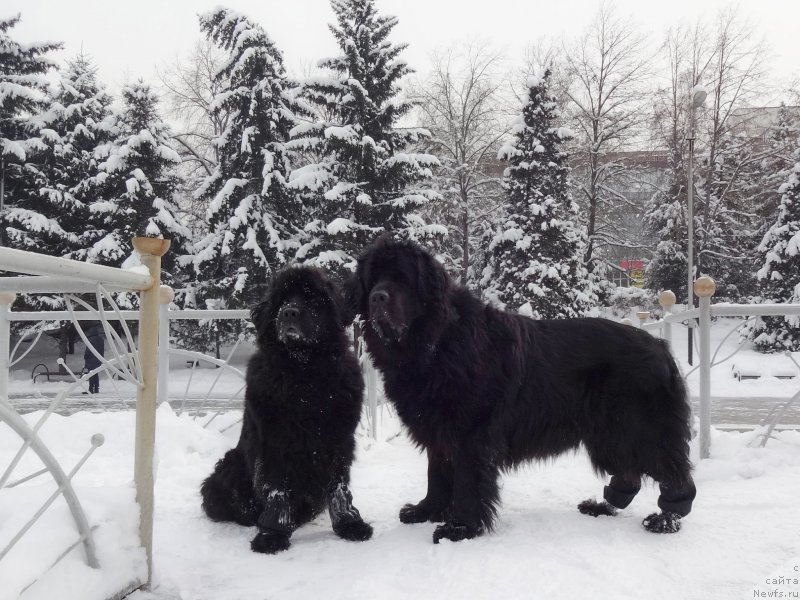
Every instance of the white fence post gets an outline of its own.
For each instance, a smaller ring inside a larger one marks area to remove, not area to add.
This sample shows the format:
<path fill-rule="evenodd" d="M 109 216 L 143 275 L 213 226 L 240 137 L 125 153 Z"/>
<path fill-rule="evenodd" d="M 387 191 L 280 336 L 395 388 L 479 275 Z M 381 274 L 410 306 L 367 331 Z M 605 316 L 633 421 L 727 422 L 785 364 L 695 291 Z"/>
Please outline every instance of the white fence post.
<path fill-rule="evenodd" d="M 659 296 L 659 303 L 662 307 L 664 311 L 664 315 L 662 317 L 663 328 L 662 329 L 662 336 L 672 347 L 672 328 L 671 323 L 665 318 L 671 314 L 676 301 L 676 295 L 670 290 L 663 290 Z"/>
<path fill-rule="evenodd" d="M 171 241 L 153 238 L 135 237 L 132 243 L 140 256 L 142 264 L 148 268 L 151 276 L 151 286 L 140 293 L 139 350 L 139 356 L 142 378 L 137 394 L 134 474 L 137 501 L 140 508 L 140 540 L 146 551 L 148 573 L 145 588 L 149 589 L 152 578 L 152 553 L 154 490 L 154 463 L 158 354 L 158 327 L 159 315 L 161 258 L 169 248 Z"/>
<path fill-rule="evenodd" d="M 16 298 L 16 294 L 12 292 L 0 292 L 0 397 L 4 398 L 8 401 L 8 390 L 10 359 L 10 327 L 9 314 L 11 305 Z"/>
<path fill-rule="evenodd" d="M 703 276 L 694 281 L 694 293 L 699 299 L 700 314 L 699 323 L 699 353 L 700 367 L 699 371 L 700 383 L 700 459 L 710 458 L 710 421 L 711 409 L 710 386 L 711 350 L 710 336 L 711 316 L 711 298 L 715 291 L 715 283 L 712 278 Z"/>
<path fill-rule="evenodd" d="M 636 314 L 639 321 L 639 328 L 641 328 L 646 322 L 650 317 L 651 312 L 647 311 L 638 311 Z"/>
<path fill-rule="evenodd" d="M 158 382 L 157 401 L 159 405 L 167 401 L 169 396 L 169 336 L 170 326 L 169 307 L 175 296 L 174 290 L 170 286 L 162 285 L 160 288 L 159 300 L 160 304 L 159 311 L 158 362 Z"/>

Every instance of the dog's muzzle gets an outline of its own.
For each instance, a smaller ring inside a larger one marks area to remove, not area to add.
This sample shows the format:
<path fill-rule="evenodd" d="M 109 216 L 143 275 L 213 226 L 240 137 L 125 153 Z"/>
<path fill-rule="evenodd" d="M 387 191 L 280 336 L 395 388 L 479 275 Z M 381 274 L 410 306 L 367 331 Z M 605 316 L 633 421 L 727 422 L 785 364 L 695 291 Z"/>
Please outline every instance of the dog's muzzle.
<path fill-rule="evenodd" d="M 396 326 L 391 324 L 387 321 L 380 321 L 372 319 L 370 323 L 378 338 L 387 342 L 397 342 L 401 341 L 408 328 L 407 326 Z"/>
<path fill-rule="evenodd" d="M 279 331 L 279 338 L 282 342 L 293 341 L 300 341 L 304 339 L 302 333 L 298 327 L 292 324 L 286 325 L 281 325 Z"/>

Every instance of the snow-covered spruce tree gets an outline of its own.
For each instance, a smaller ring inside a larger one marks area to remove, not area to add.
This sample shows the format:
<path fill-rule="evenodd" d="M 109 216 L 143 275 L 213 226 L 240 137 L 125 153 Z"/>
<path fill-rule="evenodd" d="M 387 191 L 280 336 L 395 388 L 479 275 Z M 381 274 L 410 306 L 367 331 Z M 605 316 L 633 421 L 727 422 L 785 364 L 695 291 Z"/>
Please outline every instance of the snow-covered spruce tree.
<path fill-rule="evenodd" d="M 643 217 L 647 231 L 657 243 L 653 255 L 646 268 L 646 287 L 657 292 L 665 290 L 672 290 L 681 302 L 686 302 L 687 270 L 686 242 L 687 238 L 687 228 L 685 216 L 686 187 L 680 182 L 681 168 L 674 168 L 670 170 L 671 184 L 667 190 L 655 192 L 647 204 L 645 213 Z"/>
<path fill-rule="evenodd" d="M 757 247 L 759 240 L 756 236 L 756 230 L 759 226 L 753 199 L 754 190 L 758 188 L 757 152 L 753 140 L 746 136 L 729 133 L 721 137 L 715 152 L 715 167 L 710 173 L 712 177 L 699 191 L 696 209 L 697 260 L 698 274 L 711 276 L 718 283 L 715 298 L 719 301 L 742 302 L 756 292 L 754 273 L 763 259 L 754 255 L 753 249 Z"/>
<path fill-rule="evenodd" d="M 92 239 L 96 232 L 92 227 L 88 205 L 96 198 L 90 183 L 98 173 L 98 162 L 95 156 L 97 146 L 108 142 L 111 98 L 97 82 L 95 70 L 86 57 L 79 56 L 62 71 L 59 84 L 53 88 L 45 111 L 28 119 L 28 129 L 41 140 L 28 154 L 26 171 L 33 187 L 28 194 L 7 211 L 7 233 L 10 244 L 17 248 L 80 260 L 86 257 L 87 241 Z M 62 309 L 64 305 L 63 296 L 36 294 L 19 299 L 30 310 Z"/>
<path fill-rule="evenodd" d="M 158 114 L 158 98 L 147 83 L 140 80 L 122 88 L 123 107 L 116 116 L 112 130 L 113 140 L 97 149 L 100 173 L 88 183 L 96 200 L 89 206 L 92 221 L 97 225 L 85 260 L 113 266 L 130 265 L 135 253 L 132 246 L 132 238 L 136 236 L 162 237 L 172 240 L 172 247 L 163 260 L 163 280 L 172 285 L 175 281 L 176 258 L 190 233 L 177 217 L 173 197 L 178 181 L 175 167 L 181 160 L 168 143 L 171 131 Z"/>
<path fill-rule="evenodd" d="M 753 166 L 754 174 L 749 177 L 747 187 L 742 191 L 749 200 L 753 211 L 756 215 L 754 237 L 757 242 L 752 248 L 757 264 L 763 263 L 763 256 L 758 254 L 759 243 L 777 218 L 781 197 L 779 190 L 789 177 L 795 164 L 793 153 L 800 145 L 800 115 L 796 107 L 791 107 L 781 104 L 776 121 L 769 134 L 769 146 L 764 157 Z"/>
<path fill-rule="evenodd" d="M 780 189 L 782 195 L 777 218 L 764 237 L 759 247 L 763 260 L 763 265 L 757 274 L 762 296 L 767 302 L 790 303 L 800 303 L 800 162 L 797 162 L 787 181 Z M 786 317 L 764 317 L 756 323 L 750 335 L 757 349 L 764 351 L 800 351 L 800 316 L 788 316 Z M 800 153 L 796 153 L 795 157 L 800 159 Z"/>
<path fill-rule="evenodd" d="M 295 193 L 286 188 L 290 161 L 285 146 L 291 129 L 297 124 L 295 113 L 298 109 L 293 88 L 286 75 L 281 54 L 262 28 L 243 15 L 226 9 L 219 9 L 200 17 L 200 24 L 207 37 L 228 53 L 216 76 L 224 84 L 211 105 L 214 114 L 227 114 L 227 127 L 215 142 L 218 149 L 218 165 L 197 192 L 197 197 L 208 202 L 208 234 L 195 245 L 192 259 L 197 276 L 192 302 L 200 308 L 240 308 L 250 306 L 263 297 L 271 274 L 292 257 L 299 243 L 301 204 Z"/>
<path fill-rule="evenodd" d="M 498 158 L 511 162 L 503 179 L 508 195 L 508 215 L 490 245 L 490 263 L 486 270 L 486 297 L 508 309 L 539 318 L 560 318 L 581 316 L 591 307 L 594 301 L 587 271 L 583 264 L 584 245 L 576 223 L 577 206 L 570 199 L 567 189 L 567 156 L 561 146 L 572 137 L 568 129 L 559 126 L 556 100 L 549 91 L 550 70 L 528 80 L 528 99 L 512 129 L 513 137 L 499 152 Z"/>
<path fill-rule="evenodd" d="M 332 71 L 332 76 L 310 79 L 303 93 L 324 119 L 320 122 L 303 124 L 295 128 L 292 147 L 311 152 L 319 160 L 294 171 L 290 177 L 291 185 L 302 194 L 309 220 L 304 230 L 308 237 L 296 257 L 340 271 L 352 267 L 359 252 L 380 233 L 389 232 L 399 237 L 421 238 L 442 233 L 443 228 L 426 225 L 417 212 L 437 194 L 423 186 L 437 160 L 432 155 L 408 152 L 407 147 L 428 133 L 422 130 L 396 127 L 398 122 L 414 105 L 402 96 L 398 84 L 411 70 L 399 57 L 406 44 L 393 44 L 387 39 L 398 22 L 395 17 L 378 15 L 374 0 L 331 0 L 338 23 L 330 28 L 343 55 L 321 61 L 320 67 Z"/>
<path fill-rule="evenodd" d="M 37 188 L 36 173 L 28 170 L 29 153 L 42 145 L 41 139 L 27 126 L 29 117 L 40 112 L 46 106 L 47 72 L 57 64 L 46 54 L 60 48 L 61 44 L 51 43 L 21 44 L 12 39 L 9 31 L 20 22 L 20 14 L 9 18 L 0 19 L 0 174 L 6 211 L 17 204 L 23 204 Z M 7 245 L 6 226 L 6 214 L 0 214 L 0 244 Z"/>
<path fill-rule="evenodd" d="M 91 182 L 98 173 L 98 161 L 95 155 L 97 147 L 108 142 L 110 137 L 111 98 L 97 81 L 95 69 L 86 57 L 81 55 L 69 63 L 61 73 L 60 81 L 49 98 L 46 110 L 30 118 L 27 128 L 38 136 L 40 142 L 29 156 L 28 171 L 37 185 L 23 201 L 8 211 L 8 235 L 12 245 L 16 247 L 79 260 L 84 260 L 86 253 L 86 239 L 92 237 L 88 206 L 95 199 Z"/>

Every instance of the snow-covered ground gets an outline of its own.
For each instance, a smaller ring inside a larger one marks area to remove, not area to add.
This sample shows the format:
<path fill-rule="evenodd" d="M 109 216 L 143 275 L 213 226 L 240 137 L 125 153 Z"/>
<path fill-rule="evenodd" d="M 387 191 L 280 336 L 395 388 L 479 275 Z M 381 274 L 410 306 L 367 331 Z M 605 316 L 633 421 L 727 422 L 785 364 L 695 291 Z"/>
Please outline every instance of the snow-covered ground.
<path fill-rule="evenodd" d="M 365 543 L 346 542 L 334 537 L 325 514 L 295 533 L 291 549 L 277 556 L 254 555 L 248 548 L 254 529 L 209 522 L 201 512 L 197 487 L 219 457 L 238 437 L 238 425 L 218 433 L 237 419 L 236 412 L 223 415 L 206 431 L 190 416 L 178 416 L 166 405 L 158 413 L 158 470 L 156 499 L 154 592 L 133 594 L 133 600 L 200 600 L 306 598 L 354 599 L 491 598 L 753 598 L 754 591 L 779 590 L 800 595 L 800 585 L 771 585 L 768 580 L 798 576 L 800 565 L 800 432 L 783 431 L 763 449 L 747 447 L 754 433 L 714 432 L 712 458 L 697 465 L 698 500 L 679 535 L 651 535 L 640 526 L 641 519 L 655 509 L 657 490 L 648 485 L 625 512 L 615 518 L 590 518 L 577 513 L 577 501 L 600 494 L 603 482 L 593 475 L 583 452 L 525 468 L 504 476 L 501 513 L 496 532 L 468 542 L 431 544 L 433 524 L 401 525 L 396 516 L 403 502 L 421 499 L 425 488 L 425 460 L 409 443 L 390 414 L 384 416 L 382 440 L 374 442 L 361 435 L 353 475 L 354 502 L 375 528 L 375 538 Z M 90 414 L 85 412 L 66 417 L 54 416 L 41 431 L 67 468 L 83 454 L 93 433 L 103 433 L 107 440 L 76 477 L 76 485 L 96 534 L 102 569 L 99 575 L 83 565 L 78 547 L 57 568 L 29 589 L 21 598 L 97 600 L 142 572 L 142 554 L 135 547 L 135 515 L 131 485 L 133 414 L 128 412 Z M 26 547 L 16 547 L 0 564 L 0 598 L 9 600 L 76 537 L 60 500 L 44 522 L 36 526 Z M 12 534 L 26 509 L 33 511 L 54 486 L 38 481 L 0 494 L 0 546 Z M 0 456 L 6 456 L 18 446 L 7 430 L 0 429 Z M 25 417 L 30 423 L 40 415 L 33 413 Z"/>
<path fill-rule="evenodd" d="M 396 516 L 403 503 L 420 499 L 425 491 L 425 459 L 409 443 L 390 411 L 385 408 L 378 442 L 361 435 L 352 479 L 356 505 L 375 528 L 375 539 L 359 545 L 335 538 L 325 515 L 295 533 L 291 550 L 278 556 L 255 555 L 248 548 L 254 530 L 209 522 L 200 512 L 198 487 L 215 462 L 237 440 L 239 411 L 228 411 L 203 430 L 207 418 L 195 419 L 163 405 L 158 414 L 158 465 L 154 592 L 134 594 L 133 600 L 292 598 L 458 598 L 754 598 L 754 592 L 776 591 L 772 579 L 800 577 L 800 509 L 800 431 L 783 431 L 763 449 L 747 447 L 756 434 L 714 430 L 712 458 L 697 464 L 698 501 L 681 534 L 655 537 L 640 526 L 641 519 L 655 509 L 657 490 L 648 486 L 620 517 L 593 519 L 580 515 L 574 507 L 580 500 L 601 494 L 603 482 L 593 475 L 583 452 L 525 468 L 503 477 L 503 505 L 496 532 L 470 542 L 431 544 L 433 525 L 401 526 Z M 137 514 L 132 483 L 134 417 L 132 411 L 91 413 L 95 400 L 78 394 L 67 402 L 84 402 L 72 416 L 53 415 L 40 432 L 67 471 L 83 456 L 94 433 L 104 433 L 106 440 L 74 479 L 95 533 L 102 570 L 95 572 L 84 565 L 80 546 L 40 580 L 35 581 L 77 537 L 64 502 L 60 498 L 33 530 L 0 563 L 0 600 L 11 600 L 34 581 L 21 598 L 93 600 L 124 589 L 144 572 L 144 554 L 137 544 Z M 747 422 L 800 390 L 800 379 L 780 380 L 770 375 L 789 359 L 760 355 L 745 347 L 733 360 L 712 370 L 715 426 Z M 191 379 L 188 398 L 202 398 L 213 384 L 211 396 L 218 403 L 241 388 L 241 380 L 232 373 L 205 367 L 193 372 L 176 358 L 170 377 L 170 395 L 177 409 Z M 0 549 L 55 488 L 46 476 L 0 493 Z M 62 382 L 31 386 L 29 364 L 11 374 L 10 392 L 17 405 L 33 409 L 66 385 Z M 0 468 L 5 468 L 20 441 L 0 424 Z M 715 349 L 737 322 L 719 319 L 711 332 Z M 675 328 L 674 351 L 687 372 L 685 330 Z M 732 364 L 763 372 L 760 379 L 739 381 L 732 375 Z M 37 471 L 39 463 L 29 452 L 12 479 Z M 786 598 L 800 597 L 800 584 L 776 585 Z M 739 342 L 735 334 L 724 341 L 721 356 L 729 354 Z M 103 380 L 103 402 L 113 404 L 111 382 Z M 244 347 L 232 362 L 242 369 L 250 349 Z M 800 424 L 800 406 L 788 413 L 785 423 Z M 698 373 L 689 376 L 690 391 L 697 395 Z M 124 396 L 134 397 L 133 386 L 117 383 Z M 42 414 L 39 410 L 24 417 L 32 425 Z M 28 359 L 53 361 L 41 354 Z"/>

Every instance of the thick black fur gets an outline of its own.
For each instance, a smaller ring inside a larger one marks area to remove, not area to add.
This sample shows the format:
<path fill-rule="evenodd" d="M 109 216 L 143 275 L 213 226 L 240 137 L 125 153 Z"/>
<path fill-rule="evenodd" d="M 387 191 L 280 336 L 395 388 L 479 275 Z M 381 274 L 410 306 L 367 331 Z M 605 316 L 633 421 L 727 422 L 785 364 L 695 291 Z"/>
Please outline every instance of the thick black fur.
<path fill-rule="evenodd" d="M 364 385 L 359 365 L 343 329 L 353 320 L 347 314 L 339 293 L 321 271 L 304 266 L 282 270 L 273 281 L 267 299 L 251 311 L 259 347 L 247 366 L 244 421 L 238 445 L 218 462 L 213 473 L 202 484 L 203 509 L 212 520 L 236 522 L 247 526 L 258 525 L 258 533 L 250 545 L 254 551 L 272 553 L 289 548 L 291 531 L 317 516 L 327 505 L 335 534 L 350 540 L 365 540 L 371 538 L 372 528 L 361 519 L 348 489 L 350 467 L 354 457 L 354 433 L 360 417 Z"/>
<path fill-rule="evenodd" d="M 673 519 L 688 514 L 695 494 L 689 457 L 690 411 L 682 378 L 666 344 L 639 329 L 601 319 L 535 320 L 487 306 L 464 288 L 452 284 L 439 262 L 416 244 L 381 239 L 363 253 L 347 291 L 354 309 L 366 319 L 364 333 L 369 350 L 384 378 L 385 390 L 414 441 L 428 452 L 428 493 L 418 504 L 404 506 L 399 515 L 402 522 L 445 521 L 434 533 L 434 540 L 471 538 L 492 527 L 499 503 L 498 474 L 525 461 L 549 458 L 584 445 L 596 472 L 614 476 L 605 491 L 606 504 L 582 503 L 585 514 L 613 514 L 612 507 L 623 508 L 633 499 L 645 475 L 661 483 L 660 507 Z M 670 529 L 652 515 L 644 523 L 653 531 L 666 531 Z"/>

